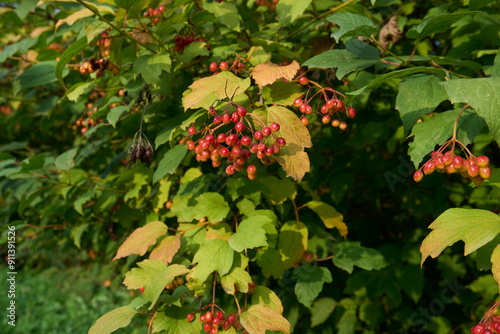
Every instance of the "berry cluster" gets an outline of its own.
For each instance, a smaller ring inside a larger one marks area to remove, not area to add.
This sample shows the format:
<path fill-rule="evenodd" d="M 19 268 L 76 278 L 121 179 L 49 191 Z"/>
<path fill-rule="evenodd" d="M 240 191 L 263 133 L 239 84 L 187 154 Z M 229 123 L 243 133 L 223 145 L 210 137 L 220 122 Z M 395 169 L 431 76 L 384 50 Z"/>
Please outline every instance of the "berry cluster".
<path fill-rule="evenodd" d="M 178 52 L 182 53 L 187 46 L 191 43 L 196 41 L 204 43 L 205 42 L 203 38 L 199 37 L 192 36 L 192 33 L 191 36 L 187 35 L 186 35 L 182 37 L 180 35 L 176 35 L 174 36 L 174 40 L 175 44 L 172 49 L 174 52 Z M 211 48 L 210 44 L 205 44 L 205 48 L 210 51 L 212 49 Z"/>
<path fill-rule="evenodd" d="M 224 61 L 219 64 L 216 63 L 218 62 L 212 62 L 209 67 L 210 71 L 215 72 L 219 69 L 222 71 L 234 70 L 235 74 L 237 73 L 235 72 L 243 72 L 245 69 L 245 65 L 238 59 L 233 62 L 233 63 L 231 67 L 230 68 L 228 63 Z"/>
<path fill-rule="evenodd" d="M 148 163 L 152 162 L 153 149 L 149 141 L 146 136 L 139 131 L 134 137 L 133 143 L 128 150 L 129 158 L 126 160 L 135 164 L 137 160 L 139 160 L 144 163 Z"/>
<path fill-rule="evenodd" d="M 493 315 L 493 314 L 500 303 L 500 301 L 494 304 L 485 314 L 485 315 L 477 325 L 473 326 L 471 330 L 471 334 L 487 334 L 500 333 L 500 315 Z"/>
<path fill-rule="evenodd" d="M 219 326 L 221 326 L 222 330 L 226 330 L 232 325 L 238 325 L 237 323 L 236 314 L 230 314 L 226 319 L 221 311 L 217 311 L 214 315 L 212 312 L 208 311 L 200 316 L 200 320 L 203 324 L 203 330 L 207 333 L 215 334 L 219 332 Z M 192 322 L 195 317 L 194 313 L 189 313 L 186 318 L 188 322 Z"/>
<path fill-rule="evenodd" d="M 477 185 L 481 185 L 484 179 L 489 179 L 491 175 L 491 170 L 489 166 L 489 158 L 483 155 L 476 157 L 469 152 L 469 158 L 463 158 L 454 154 L 453 150 L 448 151 L 443 154 L 442 151 L 447 147 L 444 146 L 431 154 L 431 159 L 426 162 L 421 168 L 414 173 L 414 180 L 419 183 L 423 178 L 424 174 L 427 175 L 431 174 L 435 171 L 448 174 L 459 173 L 465 178 L 472 179 L 473 183 Z"/>
<path fill-rule="evenodd" d="M 210 115 L 214 117 L 212 124 L 215 128 L 205 127 L 199 131 L 192 125 L 188 130 L 190 137 L 187 144 L 189 150 L 194 150 L 197 161 L 203 161 L 212 160 L 212 164 L 215 168 L 220 166 L 224 157 L 231 163 L 225 169 L 227 175 L 232 175 L 237 171 L 241 171 L 248 160 L 250 160 L 253 153 L 265 164 L 270 164 L 276 161 L 275 157 L 286 144 L 285 139 L 274 134 L 281 129 L 279 123 L 272 123 L 268 126 L 256 115 L 252 114 L 247 114 L 247 110 L 242 106 L 235 104 L 231 99 L 221 114 L 217 114 L 216 110 L 212 105 L 209 109 Z M 256 178 L 257 167 L 253 164 L 249 163 L 246 169 L 248 178 L 252 180 Z M 261 130 L 254 130 L 248 116 L 250 115 L 254 117 L 262 124 Z M 193 136 L 201 133 L 202 137 L 195 141 L 193 140 Z M 236 109 L 234 112 L 230 113 L 231 106 Z M 249 132 L 250 136 L 246 135 L 245 132 Z M 218 133 L 217 131 L 225 128 Z"/>
<path fill-rule="evenodd" d="M 101 39 L 97 43 L 99 47 L 99 50 L 102 55 L 106 57 L 109 57 L 110 53 L 110 47 L 112 39 L 110 38 L 109 34 L 105 31 L 104 31 L 100 33 Z"/>
<path fill-rule="evenodd" d="M 98 78 L 104 75 L 104 71 L 107 69 L 111 71 L 115 75 L 119 75 L 120 71 L 118 67 L 112 63 L 106 58 L 96 60 L 95 58 L 90 58 L 80 66 L 80 73 L 83 75 L 96 72 L 96 77 Z"/>
<path fill-rule="evenodd" d="M 92 102 L 87 102 L 86 107 L 86 109 L 84 115 L 79 118 L 76 122 L 76 127 L 82 127 L 81 129 L 81 133 L 84 134 L 88 131 L 89 128 L 103 122 L 103 120 L 101 119 L 96 119 L 92 116 L 96 113 L 98 109 Z M 94 100 L 98 98 L 96 97 L 102 96 L 97 92 L 93 92 L 89 97 L 89 99 Z M 101 94 L 105 95 L 105 93 L 101 91 Z M 85 120 L 85 116 L 86 114 L 87 118 Z"/>
<path fill-rule="evenodd" d="M 278 0 L 256 0 L 255 3 L 256 4 L 261 6 L 265 6 L 272 12 L 275 10 L 276 6 L 276 4 L 280 1 Z"/>
<path fill-rule="evenodd" d="M 355 117 L 356 111 L 352 106 L 346 107 L 343 100 L 337 98 L 337 94 L 344 96 L 330 87 L 323 87 L 316 83 L 317 82 L 310 81 L 303 75 L 298 81 L 300 85 L 307 86 L 309 89 L 306 95 L 305 99 L 299 98 L 295 99 L 293 105 L 298 108 L 302 114 L 301 121 L 306 127 L 309 123 L 308 115 L 313 114 L 313 108 L 310 104 L 313 99 L 320 93 L 320 100 L 317 107 L 316 112 L 321 118 L 322 124 L 330 124 L 334 127 L 338 127 L 339 129 L 344 130 L 347 128 L 347 123 L 341 119 L 340 115 L 345 114 L 350 118 Z M 319 88 L 317 92 L 308 98 L 309 93 L 313 87 Z M 329 98 L 327 92 L 331 92 L 333 94 L 332 98 Z M 325 101 L 323 105 L 320 108 L 321 98 Z"/>
<path fill-rule="evenodd" d="M 153 8 L 151 7 L 142 15 L 145 17 L 149 17 L 152 25 L 156 25 L 160 20 L 164 18 L 163 13 L 165 12 L 165 8 L 163 5 L 159 5 L 157 8 Z"/>

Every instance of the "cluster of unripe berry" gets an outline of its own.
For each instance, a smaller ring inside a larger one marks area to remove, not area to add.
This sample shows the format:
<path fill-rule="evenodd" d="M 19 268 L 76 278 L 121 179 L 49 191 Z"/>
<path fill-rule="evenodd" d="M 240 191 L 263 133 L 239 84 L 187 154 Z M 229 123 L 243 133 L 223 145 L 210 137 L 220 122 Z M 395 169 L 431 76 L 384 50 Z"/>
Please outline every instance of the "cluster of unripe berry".
<path fill-rule="evenodd" d="M 237 60 L 234 61 L 232 66 L 230 68 L 228 63 L 224 61 L 219 64 L 216 63 L 218 62 L 212 62 L 209 67 L 210 71 L 215 72 L 219 69 L 222 71 L 234 70 L 236 74 L 236 72 L 243 72 L 245 68 L 245 66 L 242 62 L 237 59 Z"/>
<path fill-rule="evenodd" d="M 97 43 L 99 47 L 99 50 L 102 55 L 106 57 L 109 57 L 110 55 L 110 48 L 112 39 L 110 37 L 109 39 L 109 34 L 105 31 L 104 31 L 100 33 L 101 39 Z"/>
<path fill-rule="evenodd" d="M 154 8 L 150 7 L 143 15 L 145 17 L 149 17 L 152 25 L 156 25 L 163 17 L 163 12 L 164 14 L 165 9 L 164 5 L 160 5 L 156 8 Z"/>
<path fill-rule="evenodd" d="M 98 107 L 94 105 L 94 103 L 90 101 L 86 103 L 86 109 L 84 115 L 80 116 L 80 117 L 76 122 L 76 128 L 81 127 L 81 133 L 84 134 L 88 131 L 89 128 L 103 122 L 103 119 L 95 119 L 92 117 L 95 112 L 97 112 Z M 92 92 L 89 97 L 90 100 L 94 100 L 101 96 L 105 96 L 105 92 Z M 88 118 L 85 118 L 85 114 L 86 116 Z"/>
<path fill-rule="evenodd" d="M 256 4 L 262 6 L 267 6 L 270 11 L 274 11 L 276 7 L 276 4 L 280 1 L 278 0 L 256 0 L 255 3 Z"/>
<path fill-rule="evenodd" d="M 214 117 L 213 122 L 214 129 L 207 128 L 197 131 L 195 127 L 191 126 L 187 131 L 191 137 L 187 142 L 188 150 L 194 150 L 197 161 L 206 161 L 210 159 L 214 168 L 219 167 L 224 157 L 230 163 L 225 170 L 227 175 L 232 175 L 237 171 L 241 171 L 248 160 L 250 160 L 253 154 L 265 164 L 270 164 L 276 161 L 275 157 L 286 144 L 285 139 L 274 134 L 281 129 L 279 123 L 272 123 L 268 126 L 259 118 L 258 120 L 265 126 L 260 130 L 253 130 L 251 124 L 247 118 L 247 112 L 245 108 L 230 101 L 222 114 L 218 115 L 216 110 L 212 105 L 209 109 L 210 115 Z M 248 178 L 252 180 L 256 178 L 257 167 L 253 164 L 249 163 L 246 169 Z M 202 133 L 202 137 L 194 142 L 192 137 L 198 133 Z M 221 128 L 232 123 L 227 131 L 216 132 Z M 230 106 L 234 106 L 237 109 L 231 115 L 228 111 Z M 250 132 L 250 136 L 244 134 L 244 132 Z M 246 121 L 248 128 L 244 123 Z M 256 115 L 248 114 L 256 117 Z"/>
<path fill-rule="evenodd" d="M 203 38 L 199 37 L 192 36 L 186 35 L 182 37 L 180 35 L 176 35 L 175 34 L 174 39 L 175 44 L 172 49 L 174 52 L 178 52 L 182 53 L 187 46 L 193 42 L 197 41 L 202 43 L 205 42 Z M 210 44 L 205 44 L 205 48 L 210 51 L 212 49 L 211 48 Z"/>
<path fill-rule="evenodd" d="M 310 103 L 317 94 L 321 94 L 320 97 L 324 98 L 325 103 L 320 107 L 318 106 L 317 114 L 321 116 L 321 120 L 323 124 L 330 124 L 334 127 L 338 127 L 339 129 L 344 130 L 347 128 L 347 123 L 341 120 L 340 115 L 345 114 L 350 118 L 355 117 L 356 111 L 352 106 L 346 107 L 343 100 L 337 98 L 336 96 L 338 92 L 330 88 L 323 88 L 321 87 L 319 91 L 309 98 L 302 99 L 301 97 L 294 100 L 293 105 L 299 108 L 299 110 L 302 114 L 301 121 L 306 127 L 309 123 L 308 115 L 312 114 L 313 109 Z M 309 86 L 310 82 L 305 76 L 299 78 L 299 83 L 304 86 Z M 326 91 L 331 91 L 335 95 L 330 99 L 327 98 Z"/>
<path fill-rule="evenodd" d="M 489 158 L 483 155 L 476 157 L 474 155 L 470 155 L 468 159 L 455 155 L 451 150 L 444 153 L 438 150 L 431 154 L 431 159 L 426 162 L 421 168 L 414 173 L 414 180 L 419 183 L 423 178 L 424 174 L 427 175 L 431 174 L 435 171 L 448 174 L 459 173 L 465 178 L 472 179 L 473 183 L 477 185 L 481 185 L 484 179 L 489 179 L 491 175 L 491 170 L 489 166 Z"/>
<path fill-rule="evenodd" d="M 239 320 L 238 322 L 235 314 L 230 314 L 226 319 L 221 311 L 217 311 L 214 315 L 213 313 L 209 311 L 200 316 L 200 320 L 203 324 L 203 329 L 206 333 L 215 334 L 219 332 L 219 326 L 223 330 L 227 330 L 231 326 L 239 327 Z M 194 313 L 189 313 L 186 318 L 187 322 L 192 322 L 195 317 Z"/>

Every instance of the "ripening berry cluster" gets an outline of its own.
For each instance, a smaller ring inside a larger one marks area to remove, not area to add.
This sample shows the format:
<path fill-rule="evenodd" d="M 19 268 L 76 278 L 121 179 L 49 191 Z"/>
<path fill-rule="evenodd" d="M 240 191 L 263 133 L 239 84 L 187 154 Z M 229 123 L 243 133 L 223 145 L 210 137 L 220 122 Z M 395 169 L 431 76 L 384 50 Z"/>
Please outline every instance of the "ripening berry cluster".
<path fill-rule="evenodd" d="M 210 159 L 214 168 L 219 167 L 222 163 L 224 157 L 230 164 L 226 167 L 225 171 L 227 175 L 232 175 L 237 171 L 243 170 L 245 163 L 249 163 L 246 170 L 249 179 L 255 179 L 257 169 L 255 165 L 249 162 L 254 154 L 264 164 L 270 164 L 276 162 L 275 157 L 286 144 L 285 138 L 276 136 L 276 132 L 280 130 L 280 125 L 272 122 L 269 126 L 265 125 L 261 130 L 254 130 L 246 126 L 244 122 L 251 124 L 247 118 L 247 110 L 242 106 L 238 106 L 231 101 L 221 115 L 218 115 L 216 110 L 212 105 L 209 109 L 210 115 L 214 117 L 213 122 L 214 129 L 204 129 L 197 131 L 194 125 L 187 130 L 191 138 L 187 141 L 188 150 L 194 150 L 197 161 L 206 161 Z M 201 132 L 203 137 L 196 141 L 193 141 L 193 136 Z M 237 109 L 231 114 L 228 112 L 229 106 L 233 106 Z M 218 133 L 216 131 L 222 128 L 224 126 L 224 130 Z M 250 136 L 245 134 L 249 132 Z"/>
<path fill-rule="evenodd" d="M 424 174 L 427 175 L 431 174 L 435 171 L 448 174 L 459 173 L 465 178 L 472 179 L 473 183 L 477 185 L 481 185 L 484 179 L 489 179 L 491 175 L 491 170 L 489 166 L 489 158 L 483 155 L 477 157 L 470 155 L 468 159 L 466 159 L 456 155 L 451 151 L 444 152 L 444 154 L 438 150 L 431 154 L 431 159 L 426 162 L 421 168 L 414 173 L 414 180 L 419 183 L 423 178 Z"/>
<path fill-rule="evenodd" d="M 352 106 L 346 107 L 343 100 L 336 98 L 337 92 L 330 88 L 322 88 L 320 91 L 308 99 L 306 94 L 306 99 L 299 98 L 295 99 L 293 103 L 294 106 L 299 108 L 299 110 L 302 114 L 301 121 L 306 127 L 309 123 L 308 115 L 313 114 L 313 109 L 310 103 L 317 94 L 320 93 L 325 102 L 316 112 L 321 118 L 322 124 L 330 124 L 334 127 L 338 127 L 339 129 L 344 130 L 347 128 L 347 123 L 341 120 L 340 114 L 345 114 L 350 118 L 354 118 L 356 114 L 356 110 Z M 300 85 L 309 86 L 310 82 L 304 75 L 299 80 Z M 326 96 L 326 91 L 330 91 L 334 94 L 333 98 L 329 99 Z"/>
<path fill-rule="evenodd" d="M 200 316 L 200 320 L 203 324 L 203 329 L 206 333 L 215 334 L 219 332 L 219 326 L 223 330 L 227 330 L 232 325 L 236 327 L 239 327 L 239 322 L 236 318 L 236 314 L 230 314 L 226 319 L 221 311 L 217 311 L 214 315 L 212 312 L 208 311 L 208 312 Z M 189 313 L 186 318 L 188 322 L 192 322 L 196 316 L 192 313 Z"/>
<path fill-rule="evenodd" d="M 270 11 L 274 11 L 279 0 L 256 0 L 255 3 L 256 4 L 262 6 L 266 6 Z"/>
<path fill-rule="evenodd" d="M 103 56 L 108 57 L 110 56 L 110 47 L 112 39 L 110 38 L 109 34 L 105 31 L 104 31 L 100 33 L 101 39 L 97 43 L 100 52 Z"/>
<path fill-rule="evenodd" d="M 98 78 L 103 76 L 106 69 L 110 70 L 114 75 L 120 75 L 120 69 L 115 65 L 105 58 L 100 59 L 96 60 L 95 58 L 90 58 L 80 66 L 80 73 L 83 75 L 92 73 L 96 72 L 96 77 Z"/>
<path fill-rule="evenodd" d="M 175 34 L 174 39 L 175 44 L 172 49 L 174 52 L 178 52 L 182 53 L 187 46 L 193 42 L 197 41 L 202 43 L 205 42 L 203 38 L 199 37 L 191 36 L 186 35 L 182 37 L 180 35 L 176 35 Z M 212 49 L 211 48 L 210 44 L 205 44 L 205 48 L 210 51 Z"/>
<path fill-rule="evenodd" d="M 165 8 L 164 5 L 160 5 L 156 8 L 154 8 L 150 7 L 143 15 L 145 17 L 149 17 L 152 25 L 156 25 L 160 20 L 164 18 L 163 13 L 165 12 Z"/>
<path fill-rule="evenodd" d="M 486 317 L 482 322 L 474 326 L 471 330 L 471 334 L 487 334 L 500 333 L 500 317 L 499 315 L 495 315 L 490 317 Z"/>
<path fill-rule="evenodd" d="M 76 122 L 76 127 L 82 127 L 81 129 L 81 133 L 84 134 L 88 131 L 88 127 L 89 128 L 103 122 L 103 120 L 101 119 L 95 119 L 92 117 L 95 112 L 97 112 L 97 106 L 94 106 L 93 102 L 88 102 L 86 105 L 86 111 L 87 119 L 85 119 L 82 115 Z"/>
<path fill-rule="evenodd" d="M 234 70 L 236 72 L 242 72 L 245 70 L 245 66 L 242 62 L 237 59 L 237 60 L 234 61 L 232 66 L 230 68 L 228 63 L 224 61 L 219 64 L 216 63 L 218 62 L 212 62 L 209 67 L 210 71 L 215 72 L 219 69 L 222 71 Z"/>

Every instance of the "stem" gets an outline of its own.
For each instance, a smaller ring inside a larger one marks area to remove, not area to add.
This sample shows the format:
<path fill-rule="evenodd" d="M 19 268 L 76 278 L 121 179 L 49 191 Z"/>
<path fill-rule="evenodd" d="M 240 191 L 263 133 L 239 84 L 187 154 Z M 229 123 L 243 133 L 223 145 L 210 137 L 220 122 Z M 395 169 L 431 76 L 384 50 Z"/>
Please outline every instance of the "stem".
<path fill-rule="evenodd" d="M 469 107 L 469 104 L 466 104 L 460 111 L 454 123 L 453 134 L 451 141 L 453 142 L 452 146 L 451 151 L 454 152 L 456 137 L 457 139 L 457 127 L 458 121 L 461 115 L 466 108 Z"/>
<path fill-rule="evenodd" d="M 374 35 L 370 35 L 371 40 L 387 53 L 394 57 L 403 63 L 405 62 L 405 61 L 395 54 L 393 53 L 389 50 L 381 45 L 373 36 Z M 410 66 L 415 67 L 415 65 L 411 64 L 409 64 Z M 412 59 L 410 57 L 410 59 L 408 62 Z"/>
<path fill-rule="evenodd" d="M 123 36 L 133 41 L 154 53 L 156 53 L 157 52 L 153 49 L 147 46 L 143 43 L 137 40 L 116 26 L 108 20 L 105 18 L 97 11 L 91 6 L 86 3 L 82 0 L 75 0 L 79 3 L 84 6 L 91 11 L 111 27 L 117 31 Z"/>

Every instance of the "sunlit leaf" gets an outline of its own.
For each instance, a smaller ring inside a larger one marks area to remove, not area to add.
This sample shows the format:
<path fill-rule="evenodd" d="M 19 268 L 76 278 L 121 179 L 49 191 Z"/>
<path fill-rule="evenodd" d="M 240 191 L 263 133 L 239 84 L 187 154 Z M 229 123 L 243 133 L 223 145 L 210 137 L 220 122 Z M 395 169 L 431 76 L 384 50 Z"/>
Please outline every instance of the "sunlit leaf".
<path fill-rule="evenodd" d="M 294 60 L 291 64 L 282 66 L 273 63 L 269 61 L 262 64 L 256 65 L 251 74 L 252 77 L 259 86 L 265 86 L 273 83 L 278 80 L 282 78 L 290 81 L 293 79 L 300 68 L 300 65 Z"/>
<path fill-rule="evenodd" d="M 261 304 L 256 304 L 258 305 L 253 305 L 246 311 L 241 314 L 240 319 L 241 323 L 246 330 L 251 334 L 265 334 L 266 330 L 277 331 L 281 331 L 285 334 L 290 333 L 290 324 L 282 315 L 275 311 Z"/>
<path fill-rule="evenodd" d="M 137 313 L 131 306 L 127 305 L 113 310 L 100 317 L 96 322 L 89 330 L 88 334 L 106 334 L 111 333 L 117 330 L 117 329 L 125 327 L 129 325 L 132 319 Z"/>
<path fill-rule="evenodd" d="M 125 241 L 119 248 L 116 255 L 113 259 L 114 260 L 133 254 L 143 255 L 147 252 L 148 247 L 156 243 L 157 238 L 163 235 L 168 231 L 168 227 L 164 223 L 160 221 L 154 221 L 149 223 L 142 227 L 136 229 Z"/>

